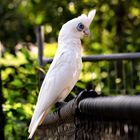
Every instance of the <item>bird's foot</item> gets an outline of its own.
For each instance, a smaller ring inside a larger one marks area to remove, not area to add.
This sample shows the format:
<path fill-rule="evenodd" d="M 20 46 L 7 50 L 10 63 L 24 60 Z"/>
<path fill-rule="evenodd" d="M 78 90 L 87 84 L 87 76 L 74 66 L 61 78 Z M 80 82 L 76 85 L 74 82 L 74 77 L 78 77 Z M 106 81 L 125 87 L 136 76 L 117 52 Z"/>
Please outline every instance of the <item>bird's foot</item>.
<path fill-rule="evenodd" d="M 56 102 L 55 106 L 57 110 L 59 110 L 67 103 L 63 101 L 59 102 Z"/>

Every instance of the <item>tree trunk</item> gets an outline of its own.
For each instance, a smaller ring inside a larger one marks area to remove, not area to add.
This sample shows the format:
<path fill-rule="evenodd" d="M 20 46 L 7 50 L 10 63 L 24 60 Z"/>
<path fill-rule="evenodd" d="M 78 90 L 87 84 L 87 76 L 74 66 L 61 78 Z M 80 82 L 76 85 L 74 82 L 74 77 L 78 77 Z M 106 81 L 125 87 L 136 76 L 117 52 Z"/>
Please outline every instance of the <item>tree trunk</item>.
<path fill-rule="evenodd" d="M 5 122 L 5 118 L 2 105 L 4 101 L 3 95 L 2 92 L 2 84 L 1 71 L 1 66 L 0 69 L 0 139 L 2 140 L 6 139 L 4 137 L 4 130 Z"/>

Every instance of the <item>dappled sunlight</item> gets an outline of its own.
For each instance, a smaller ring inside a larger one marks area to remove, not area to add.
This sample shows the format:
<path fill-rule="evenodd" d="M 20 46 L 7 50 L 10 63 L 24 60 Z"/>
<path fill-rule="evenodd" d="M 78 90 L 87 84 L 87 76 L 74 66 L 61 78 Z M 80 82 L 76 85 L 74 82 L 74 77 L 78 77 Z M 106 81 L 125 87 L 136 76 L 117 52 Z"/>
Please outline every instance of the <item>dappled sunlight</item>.
<path fill-rule="evenodd" d="M 49 58 L 50 57 L 54 57 L 55 54 L 58 46 L 59 45 L 55 42 L 56 43 L 49 43 L 51 44 L 45 43 L 44 48 L 44 55 L 47 59 L 47 56 Z"/>
<path fill-rule="evenodd" d="M 8 66 L 12 65 L 17 66 L 21 64 L 28 62 L 27 61 L 24 54 L 20 52 L 18 53 L 16 54 L 18 54 L 16 58 L 14 55 L 7 53 L 5 53 L 3 58 L 1 58 L 1 64 L 7 65 Z"/>

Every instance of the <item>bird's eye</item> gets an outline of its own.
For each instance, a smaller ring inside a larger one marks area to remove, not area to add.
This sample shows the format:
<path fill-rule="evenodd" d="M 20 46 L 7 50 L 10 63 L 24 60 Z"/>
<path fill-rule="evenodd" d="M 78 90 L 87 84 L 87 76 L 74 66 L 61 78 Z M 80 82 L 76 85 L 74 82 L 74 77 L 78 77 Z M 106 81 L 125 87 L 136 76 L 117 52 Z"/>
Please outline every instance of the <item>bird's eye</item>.
<path fill-rule="evenodd" d="M 82 31 L 84 29 L 84 25 L 81 23 L 80 22 L 77 26 L 77 30 L 80 31 Z"/>

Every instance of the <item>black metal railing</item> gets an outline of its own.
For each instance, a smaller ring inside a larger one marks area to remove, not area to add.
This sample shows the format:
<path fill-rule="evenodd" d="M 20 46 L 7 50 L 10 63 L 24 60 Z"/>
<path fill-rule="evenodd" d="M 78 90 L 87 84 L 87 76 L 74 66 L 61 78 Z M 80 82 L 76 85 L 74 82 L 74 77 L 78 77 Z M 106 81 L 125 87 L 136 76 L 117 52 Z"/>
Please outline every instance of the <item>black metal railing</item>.
<path fill-rule="evenodd" d="M 135 60 L 140 59 L 140 53 L 138 52 L 136 53 L 125 53 L 119 54 L 121 53 L 116 54 L 112 54 L 100 55 L 95 55 L 83 56 L 82 59 L 83 62 L 90 62 L 105 61 L 113 61 L 117 60 L 115 61 L 122 60 Z M 45 65 L 46 64 L 50 64 L 53 60 L 53 58 L 44 58 L 40 59 L 43 60 L 43 64 Z"/>
<path fill-rule="evenodd" d="M 46 119 L 43 124 L 38 130 L 36 135 L 38 136 L 39 140 L 43 139 L 76 140 L 102 140 L 100 139 L 109 140 L 139 140 L 140 138 L 140 97 L 136 96 L 128 96 L 96 97 L 90 96 L 94 94 L 94 93 L 85 91 L 76 98 L 72 100 L 62 107 L 60 110 L 50 114 L 46 117 Z M 87 94 L 86 96 L 84 95 Z"/>

